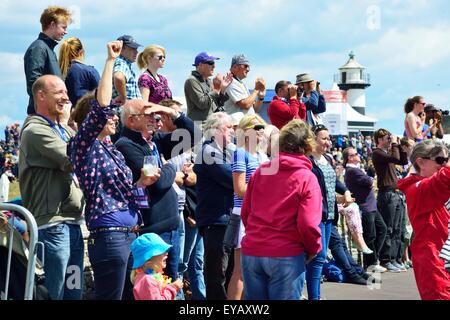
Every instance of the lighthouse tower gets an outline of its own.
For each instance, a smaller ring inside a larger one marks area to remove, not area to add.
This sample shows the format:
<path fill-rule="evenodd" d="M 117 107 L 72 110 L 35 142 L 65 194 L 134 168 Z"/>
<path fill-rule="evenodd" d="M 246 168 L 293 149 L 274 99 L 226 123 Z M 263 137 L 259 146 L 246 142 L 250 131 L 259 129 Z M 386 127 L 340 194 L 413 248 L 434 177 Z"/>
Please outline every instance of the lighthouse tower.
<path fill-rule="evenodd" d="M 365 88 L 370 87 L 370 75 L 364 72 L 365 67 L 359 64 L 355 59 L 355 56 L 352 50 L 349 55 L 349 59 L 346 64 L 339 69 L 339 73 L 335 80 L 341 90 L 345 90 L 347 93 L 347 101 L 350 106 L 357 111 L 363 115 L 365 115 L 366 100 L 365 99 Z"/>

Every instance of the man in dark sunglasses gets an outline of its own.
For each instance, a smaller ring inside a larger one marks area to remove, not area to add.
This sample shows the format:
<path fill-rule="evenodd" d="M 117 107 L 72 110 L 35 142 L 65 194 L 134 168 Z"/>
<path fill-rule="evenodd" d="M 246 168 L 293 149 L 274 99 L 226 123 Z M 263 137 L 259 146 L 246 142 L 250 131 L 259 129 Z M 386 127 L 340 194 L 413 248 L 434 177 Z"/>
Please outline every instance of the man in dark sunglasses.
<path fill-rule="evenodd" d="M 197 67 L 192 73 L 190 77 L 186 80 L 184 88 L 187 106 L 187 113 L 188 117 L 195 121 L 205 121 L 208 116 L 213 112 L 222 111 L 221 107 L 222 107 L 226 99 L 225 91 L 232 81 L 232 75 L 230 74 L 225 77 L 219 74 L 211 81 L 210 77 L 214 75 L 215 61 L 221 59 L 210 55 L 206 52 L 200 52 L 195 58 L 193 66 Z"/>

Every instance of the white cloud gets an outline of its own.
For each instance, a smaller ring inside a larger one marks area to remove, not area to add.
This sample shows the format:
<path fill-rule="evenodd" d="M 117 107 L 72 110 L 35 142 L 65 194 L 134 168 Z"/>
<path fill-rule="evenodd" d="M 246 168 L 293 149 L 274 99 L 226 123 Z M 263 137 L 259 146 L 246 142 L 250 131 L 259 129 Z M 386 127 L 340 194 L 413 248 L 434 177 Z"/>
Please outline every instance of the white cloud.
<path fill-rule="evenodd" d="M 2 61 L 2 75 L 0 78 L 0 85 L 8 87 L 10 85 L 21 83 L 25 87 L 25 80 L 23 58 L 23 54 L 19 54 L 6 52 L 0 52 L 0 61 Z"/>
<path fill-rule="evenodd" d="M 446 23 L 442 23 L 429 27 L 415 27 L 405 28 L 401 30 L 398 28 L 391 28 L 386 32 L 374 43 L 366 43 L 358 46 L 357 49 L 358 54 L 372 61 L 373 65 L 387 69 L 412 68 L 427 68 L 431 66 L 439 64 L 446 60 L 450 60 L 450 48 L 447 43 L 450 43 L 450 25 Z"/>

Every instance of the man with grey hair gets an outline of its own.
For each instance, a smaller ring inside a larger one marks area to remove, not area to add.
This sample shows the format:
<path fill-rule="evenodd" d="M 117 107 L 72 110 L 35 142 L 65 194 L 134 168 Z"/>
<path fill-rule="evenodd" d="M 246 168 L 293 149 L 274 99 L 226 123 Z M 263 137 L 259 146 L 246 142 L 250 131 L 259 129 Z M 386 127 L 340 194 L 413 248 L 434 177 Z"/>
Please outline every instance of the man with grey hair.
<path fill-rule="evenodd" d="M 141 233 L 153 232 L 159 234 L 165 241 L 173 246 L 170 250 L 165 273 L 173 280 L 177 280 L 177 272 L 180 253 L 180 244 L 177 230 L 179 225 L 178 202 L 178 197 L 173 185 L 176 175 L 175 167 L 169 163 L 164 163 L 164 158 L 168 159 L 182 152 L 192 147 L 194 140 L 194 123 L 182 113 L 170 108 L 146 102 L 140 98 L 127 101 L 123 107 L 122 118 L 124 126 L 121 137 L 116 143 L 116 147 L 123 155 L 127 165 L 133 173 L 133 183 L 140 178 L 145 156 L 154 155 L 158 160 L 158 165 L 161 171 L 159 180 L 145 189 L 148 205 L 143 205 L 140 209 L 143 217 L 144 225 L 140 230 Z M 177 129 L 185 129 L 189 136 L 182 139 L 190 139 L 190 142 L 182 141 L 184 144 L 182 148 L 177 148 L 179 143 L 177 139 L 172 139 L 173 133 L 164 133 L 156 130 L 155 114 L 163 114 L 170 117 Z"/>
<path fill-rule="evenodd" d="M 204 239 L 206 296 L 208 300 L 226 300 L 227 296 L 225 284 L 231 275 L 233 268 L 233 263 L 229 263 L 233 258 L 232 252 L 223 245 L 225 232 L 230 216 L 230 212 L 233 206 L 233 184 L 231 164 L 232 154 L 230 147 L 234 131 L 230 116 L 222 112 L 212 114 L 208 117 L 204 126 L 206 140 L 203 144 L 201 152 L 197 156 L 194 167 L 194 171 L 197 176 L 197 196 L 196 219 L 199 230 Z"/>
<path fill-rule="evenodd" d="M 250 62 L 243 53 L 233 56 L 230 70 L 233 76 L 233 80 L 226 90 L 226 93 L 229 98 L 224 105 L 225 112 L 230 115 L 236 112 L 242 112 L 245 114 L 254 114 L 255 112 L 259 112 L 263 103 L 265 95 L 265 80 L 261 78 L 257 78 L 255 82 L 255 88 L 250 95 L 249 90 L 242 80 L 246 78 L 250 69 Z"/>

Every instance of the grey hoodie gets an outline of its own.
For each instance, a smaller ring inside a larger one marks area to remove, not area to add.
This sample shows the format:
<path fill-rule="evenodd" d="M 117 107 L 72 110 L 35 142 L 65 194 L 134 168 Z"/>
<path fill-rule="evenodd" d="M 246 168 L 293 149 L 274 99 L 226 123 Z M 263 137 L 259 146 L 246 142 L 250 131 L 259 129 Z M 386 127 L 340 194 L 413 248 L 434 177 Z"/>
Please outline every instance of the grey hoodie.
<path fill-rule="evenodd" d="M 71 221 L 78 222 L 81 218 L 84 202 L 82 191 L 74 182 L 72 172 L 72 166 L 67 155 L 67 144 L 61 137 L 56 128 L 52 128 L 48 121 L 37 115 L 27 116 L 23 125 L 19 158 L 19 184 L 24 206 L 34 215 L 38 226 L 65 221 Z M 75 134 L 69 126 L 63 126 L 66 137 L 70 138 Z"/>

